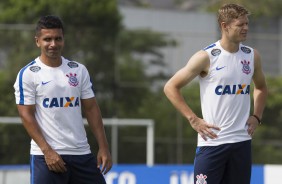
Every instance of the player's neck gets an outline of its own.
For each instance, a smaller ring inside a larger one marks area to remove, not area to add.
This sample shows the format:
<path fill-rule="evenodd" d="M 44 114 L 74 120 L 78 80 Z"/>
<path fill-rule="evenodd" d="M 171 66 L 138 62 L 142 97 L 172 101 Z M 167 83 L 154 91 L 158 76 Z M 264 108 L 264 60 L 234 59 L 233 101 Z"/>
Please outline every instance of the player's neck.
<path fill-rule="evenodd" d="M 40 57 L 39 55 L 39 60 L 40 58 L 41 62 L 50 67 L 59 67 L 62 63 L 62 59 L 61 57 L 53 58 L 46 57 L 43 55 L 41 55 Z"/>
<path fill-rule="evenodd" d="M 220 44 L 223 49 L 231 53 L 236 53 L 239 49 L 239 44 L 241 43 L 236 42 L 232 42 L 226 39 L 222 38 L 220 41 Z"/>

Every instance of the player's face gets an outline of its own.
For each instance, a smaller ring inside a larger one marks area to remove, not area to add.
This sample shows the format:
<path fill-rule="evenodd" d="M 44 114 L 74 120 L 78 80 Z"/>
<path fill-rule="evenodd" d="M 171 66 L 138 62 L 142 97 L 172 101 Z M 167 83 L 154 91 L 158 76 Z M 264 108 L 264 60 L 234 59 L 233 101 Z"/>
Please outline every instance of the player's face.
<path fill-rule="evenodd" d="M 56 59 L 54 60 L 59 59 L 61 58 L 61 54 L 64 46 L 64 39 L 62 29 L 42 29 L 39 35 L 35 37 L 37 46 L 41 49 L 41 56 L 49 60 Z"/>
<path fill-rule="evenodd" d="M 248 25 L 249 21 L 247 16 L 242 16 L 238 18 L 231 21 L 227 27 L 228 31 L 228 34 L 227 34 L 230 39 L 231 40 L 239 43 L 246 40 L 248 31 Z"/>

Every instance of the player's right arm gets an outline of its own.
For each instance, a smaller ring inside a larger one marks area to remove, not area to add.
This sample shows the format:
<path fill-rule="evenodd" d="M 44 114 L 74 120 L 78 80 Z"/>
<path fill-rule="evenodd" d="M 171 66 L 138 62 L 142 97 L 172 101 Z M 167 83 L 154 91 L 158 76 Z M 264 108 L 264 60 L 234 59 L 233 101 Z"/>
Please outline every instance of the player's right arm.
<path fill-rule="evenodd" d="M 182 88 L 193 80 L 197 76 L 203 76 L 207 75 L 210 66 L 209 61 L 209 56 L 205 51 L 201 50 L 194 54 L 183 68 L 176 72 L 176 74 L 165 84 L 164 88 L 164 92 L 167 97 L 174 106 L 190 123 L 193 129 L 197 131 L 205 141 L 208 137 L 212 139 L 217 138 L 217 136 L 211 129 L 219 130 L 219 128 L 213 125 L 206 122 L 202 119 L 197 116 L 188 105 L 185 100 L 181 92 L 181 88 Z"/>
<path fill-rule="evenodd" d="M 66 169 L 63 161 L 59 155 L 55 152 L 47 142 L 44 137 L 42 133 L 38 123 L 35 117 L 35 97 L 36 99 L 35 90 L 36 86 L 34 84 L 34 72 L 28 68 L 35 62 L 31 62 L 31 63 L 22 69 L 19 73 L 16 80 L 14 85 L 16 102 L 18 111 L 22 121 L 23 125 L 30 136 L 36 143 L 39 147 L 43 153 L 45 158 L 46 163 L 49 169 L 55 172 L 64 172 Z"/>
<path fill-rule="evenodd" d="M 17 105 L 17 107 L 18 111 L 23 123 L 23 125 L 30 136 L 33 139 L 43 152 L 47 166 L 48 166 L 49 170 L 56 172 L 65 172 L 66 170 L 65 164 L 61 157 L 55 152 L 47 142 L 44 137 L 34 115 L 35 111 L 35 105 Z"/>
<path fill-rule="evenodd" d="M 35 105 L 17 105 L 18 111 L 21 118 L 24 126 L 26 130 L 29 135 L 36 143 L 40 148 L 44 155 L 46 163 L 49 169 L 50 170 L 56 172 L 65 172 L 66 170 L 65 163 L 57 152 L 55 152 L 47 142 L 44 137 L 36 120 L 34 115 L 35 111 Z"/>

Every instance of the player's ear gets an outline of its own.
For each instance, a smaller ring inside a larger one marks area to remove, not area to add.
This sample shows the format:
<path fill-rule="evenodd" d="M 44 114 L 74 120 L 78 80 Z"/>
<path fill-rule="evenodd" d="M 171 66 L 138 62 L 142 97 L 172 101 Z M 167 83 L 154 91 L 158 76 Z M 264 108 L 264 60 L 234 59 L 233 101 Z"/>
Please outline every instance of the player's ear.
<path fill-rule="evenodd" d="M 228 24 L 225 22 L 221 22 L 221 30 L 224 31 L 228 31 Z"/>
<path fill-rule="evenodd" d="M 35 35 L 35 40 L 37 47 L 40 47 L 39 40 L 40 39 L 36 36 Z"/>

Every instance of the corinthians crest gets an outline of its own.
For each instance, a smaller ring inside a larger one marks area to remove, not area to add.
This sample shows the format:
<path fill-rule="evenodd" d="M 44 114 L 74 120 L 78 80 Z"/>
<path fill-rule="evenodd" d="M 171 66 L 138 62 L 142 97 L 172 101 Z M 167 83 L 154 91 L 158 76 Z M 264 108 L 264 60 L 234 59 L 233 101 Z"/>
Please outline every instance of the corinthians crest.
<path fill-rule="evenodd" d="M 68 81 L 70 85 L 75 87 L 76 86 L 77 86 L 79 82 L 78 81 L 76 76 L 77 76 L 75 73 L 73 74 L 74 73 L 70 73 L 65 75 L 69 78 L 69 81 Z"/>
<path fill-rule="evenodd" d="M 250 61 L 249 61 L 243 60 L 245 61 L 241 61 L 241 62 L 243 66 L 242 70 L 243 72 L 243 73 L 247 74 L 251 73 L 251 69 L 249 65 L 250 63 Z"/>
<path fill-rule="evenodd" d="M 206 182 L 207 176 L 205 175 L 201 174 L 196 176 L 197 179 L 196 184 L 207 184 L 207 180 Z"/>

